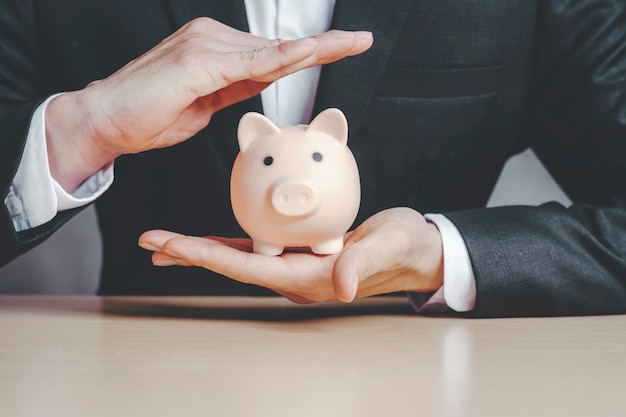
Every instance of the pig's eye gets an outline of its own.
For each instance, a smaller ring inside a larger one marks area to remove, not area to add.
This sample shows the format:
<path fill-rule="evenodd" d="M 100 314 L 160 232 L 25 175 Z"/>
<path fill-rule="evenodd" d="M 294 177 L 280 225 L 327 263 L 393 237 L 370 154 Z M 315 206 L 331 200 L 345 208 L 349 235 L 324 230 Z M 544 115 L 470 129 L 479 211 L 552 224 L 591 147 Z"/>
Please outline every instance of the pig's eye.
<path fill-rule="evenodd" d="M 269 166 L 273 163 L 273 158 L 270 156 L 266 156 L 263 161 L 264 165 Z"/>
<path fill-rule="evenodd" d="M 316 152 L 312 154 L 312 157 L 314 161 L 318 162 L 322 161 L 323 157 L 321 153 L 317 152 Z"/>

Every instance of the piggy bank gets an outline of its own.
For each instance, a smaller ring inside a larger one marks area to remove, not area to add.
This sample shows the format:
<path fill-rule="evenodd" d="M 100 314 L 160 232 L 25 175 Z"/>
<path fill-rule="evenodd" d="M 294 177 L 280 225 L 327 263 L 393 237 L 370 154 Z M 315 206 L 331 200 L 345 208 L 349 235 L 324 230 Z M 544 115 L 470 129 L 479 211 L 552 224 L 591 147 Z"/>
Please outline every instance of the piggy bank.
<path fill-rule="evenodd" d="M 308 125 L 278 127 L 263 115 L 254 112 L 245 114 L 241 119 L 238 128 L 238 140 L 240 151 L 233 165 L 230 188 L 232 206 L 235 217 L 243 229 L 253 240 L 253 252 L 267 255 L 280 255 L 286 247 L 309 247 L 315 254 L 333 254 L 342 250 L 344 235 L 356 218 L 360 203 L 360 179 L 354 156 L 347 146 L 348 127 L 346 119 L 340 110 L 332 108 L 322 112 Z"/>

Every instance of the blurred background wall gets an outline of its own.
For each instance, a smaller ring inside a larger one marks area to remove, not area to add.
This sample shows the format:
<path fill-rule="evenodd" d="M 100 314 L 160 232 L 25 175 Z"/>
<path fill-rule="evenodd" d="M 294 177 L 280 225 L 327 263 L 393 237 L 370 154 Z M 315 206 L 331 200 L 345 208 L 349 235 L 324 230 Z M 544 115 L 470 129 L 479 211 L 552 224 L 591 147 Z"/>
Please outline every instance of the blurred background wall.
<path fill-rule="evenodd" d="M 0 293 L 16 293 L 79 294 L 91 294 L 96 291 L 101 260 L 101 247 L 94 207 L 89 207 L 69 222 L 46 242 L 0 269 Z M 488 204 L 490 206 L 497 206 L 513 204 L 523 204 L 536 205 L 548 201 L 558 201 L 569 206 L 570 202 L 531 151 L 526 151 L 508 160 Z"/>

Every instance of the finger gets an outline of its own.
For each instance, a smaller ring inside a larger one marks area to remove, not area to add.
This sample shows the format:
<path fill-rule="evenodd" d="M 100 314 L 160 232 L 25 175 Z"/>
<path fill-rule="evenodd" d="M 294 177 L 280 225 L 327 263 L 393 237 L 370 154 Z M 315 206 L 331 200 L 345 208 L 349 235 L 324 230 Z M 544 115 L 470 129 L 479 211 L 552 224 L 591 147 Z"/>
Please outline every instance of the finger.
<path fill-rule="evenodd" d="M 287 276 L 296 271 L 290 271 L 285 267 L 285 263 L 278 257 L 263 256 L 239 250 L 230 246 L 223 240 L 204 239 L 198 240 L 187 237 L 176 237 L 167 241 L 163 246 L 163 252 L 170 256 L 183 259 L 190 264 L 205 268 L 229 277 L 240 282 L 254 284 L 272 288 L 282 288 L 281 283 L 274 277 Z"/>
<path fill-rule="evenodd" d="M 174 265 L 185 266 L 193 266 L 190 262 L 182 257 L 164 253 L 167 242 L 173 239 L 180 238 L 184 238 L 195 242 L 195 244 L 204 244 L 209 243 L 226 245 L 240 251 L 248 252 L 252 252 L 252 240 L 245 238 L 230 238 L 212 237 L 214 238 L 191 236 L 186 236 L 178 233 L 161 230 L 152 230 L 141 235 L 139 239 L 139 246 L 147 250 L 154 251 L 152 258 L 153 263 L 157 266 L 170 266 Z"/>
<path fill-rule="evenodd" d="M 314 54 L 318 45 L 318 41 L 314 38 L 305 38 L 296 40 L 284 42 L 272 47 L 253 48 L 242 51 L 238 51 L 225 54 L 226 58 L 218 63 L 208 61 L 207 65 L 215 66 L 222 64 L 217 69 L 221 78 L 225 83 L 221 87 L 233 84 L 239 81 L 251 79 L 257 81 L 274 81 L 265 79 L 267 74 L 278 72 L 282 69 L 303 61 Z M 214 72 L 213 68 L 209 68 L 209 73 Z M 215 76 L 211 82 L 216 82 Z"/>
<path fill-rule="evenodd" d="M 145 232 L 139 237 L 138 241 L 138 245 L 144 249 L 151 251 L 155 251 L 159 252 L 162 251 L 164 244 L 169 240 L 176 237 L 181 237 L 185 235 L 177 233 L 164 230 L 151 230 L 146 232 Z"/>
<path fill-rule="evenodd" d="M 352 32 L 338 31 L 334 30 L 323 34 L 314 36 L 317 43 L 314 53 L 304 59 L 295 62 L 287 66 L 281 66 L 274 71 L 263 75 L 258 75 L 254 80 L 261 81 L 272 82 L 280 78 L 303 69 L 319 65 L 331 63 L 346 57 L 357 55 L 364 52 L 371 47 L 374 38 L 370 32 Z"/>
<path fill-rule="evenodd" d="M 302 69 L 338 60 L 351 54 L 362 52 L 371 46 L 372 39 L 370 34 L 368 39 L 367 33 L 359 32 L 331 31 L 317 36 L 282 42 L 270 47 L 252 49 L 230 54 L 231 59 L 224 61 L 221 76 L 229 84 L 246 79 L 268 82 Z M 242 61 L 245 65 L 241 65 Z"/>
<path fill-rule="evenodd" d="M 334 30 L 309 37 L 317 41 L 317 50 L 314 57 L 307 58 L 315 61 L 315 64 L 308 63 L 307 66 L 318 65 L 333 62 L 341 58 L 359 54 L 370 48 L 373 42 L 373 37 L 371 32 L 362 31 L 356 32 Z M 297 40 L 267 39 L 253 36 L 244 32 L 245 37 L 237 38 L 219 36 L 219 38 L 211 39 L 210 45 L 212 50 L 220 52 L 237 52 L 244 56 L 249 56 L 255 58 L 263 52 L 279 47 L 283 43 L 299 41 Z"/>
<path fill-rule="evenodd" d="M 335 256 L 320 256 L 312 254 L 296 253 L 287 253 L 280 256 L 266 256 L 239 250 L 230 246 L 232 242 L 228 239 L 213 240 L 213 239 L 194 240 L 183 237 L 169 240 L 164 246 L 163 251 L 170 256 L 183 259 L 189 264 L 203 267 L 243 283 L 259 285 L 265 287 L 282 294 L 289 294 L 288 298 L 300 303 L 312 301 L 327 301 L 335 298 L 331 283 L 331 272 Z M 246 242 L 241 243 L 245 245 L 250 245 Z"/>
<path fill-rule="evenodd" d="M 158 266 L 178 265 L 183 266 L 199 266 L 213 271 L 243 283 L 255 284 L 271 289 L 297 303 L 336 300 L 331 283 L 331 273 L 336 256 L 320 256 L 309 253 L 286 253 L 281 256 L 266 256 L 252 253 L 252 240 L 244 238 L 200 237 L 188 236 L 161 230 L 155 230 L 144 233 L 140 238 L 140 246 L 153 251 L 153 263 Z"/>
<path fill-rule="evenodd" d="M 156 252 L 163 252 L 166 244 L 169 240 L 176 238 L 185 238 L 198 243 L 204 243 L 208 240 L 202 237 L 194 236 L 188 236 L 178 233 L 162 230 L 151 230 L 141 235 L 137 244 L 144 249 Z"/>
<path fill-rule="evenodd" d="M 318 41 L 318 46 L 316 50 L 315 57 L 318 61 L 315 65 L 330 63 L 342 58 L 360 54 L 368 50 L 373 45 L 373 36 L 371 32 L 364 31 L 352 32 L 333 30 L 313 37 Z"/>
<path fill-rule="evenodd" d="M 170 256 L 161 252 L 154 252 L 152 256 L 152 261 L 153 265 L 163 267 L 172 266 L 176 265 L 177 266 L 191 266 L 188 262 L 180 258 Z"/>

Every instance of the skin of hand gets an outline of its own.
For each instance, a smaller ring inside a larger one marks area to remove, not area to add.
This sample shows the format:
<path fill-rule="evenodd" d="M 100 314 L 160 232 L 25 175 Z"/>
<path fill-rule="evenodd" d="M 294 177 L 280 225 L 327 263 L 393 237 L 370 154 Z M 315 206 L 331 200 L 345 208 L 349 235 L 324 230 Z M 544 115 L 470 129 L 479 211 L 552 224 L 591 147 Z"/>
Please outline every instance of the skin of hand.
<path fill-rule="evenodd" d="M 217 237 L 196 237 L 160 230 L 146 231 L 139 239 L 139 246 L 153 252 L 152 261 L 155 266 L 198 266 L 217 272 L 237 281 L 266 287 L 297 303 L 336 301 L 350 302 L 357 298 L 400 291 L 419 292 L 434 292 L 443 285 L 443 251 L 440 233 L 435 225 L 427 222 L 421 214 L 409 208 L 393 208 L 375 214 L 353 231 L 346 235 L 344 248 L 339 254 L 322 256 L 307 252 L 286 252 L 279 256 L 266 256 L 252 253 L 252 243 L 250 239 L 237 239 Z"/>
<path fill-rule="evenodd" d="M 302 69 L 331 62 L 366 51 L 374 43 L 371 32 L 349 32 L 333 30 L 316 36 L 290 41 L 270 40 L 239 31 L 208 18 L 199 18 L 190 22 L 143 55 L 129 63 L 107 78 L 92 82 L 84 89 L 66 93 L 55 98 L 48 105 L 45 118 L 48 158 L 52 175 L 66 191 L 71 192 L 84 180 L 122 154 L 130 154 L 174 145 L 189 138 L 207 125 L 215 112 L 227 106 L 256 95 L 273 81 Z"/>

